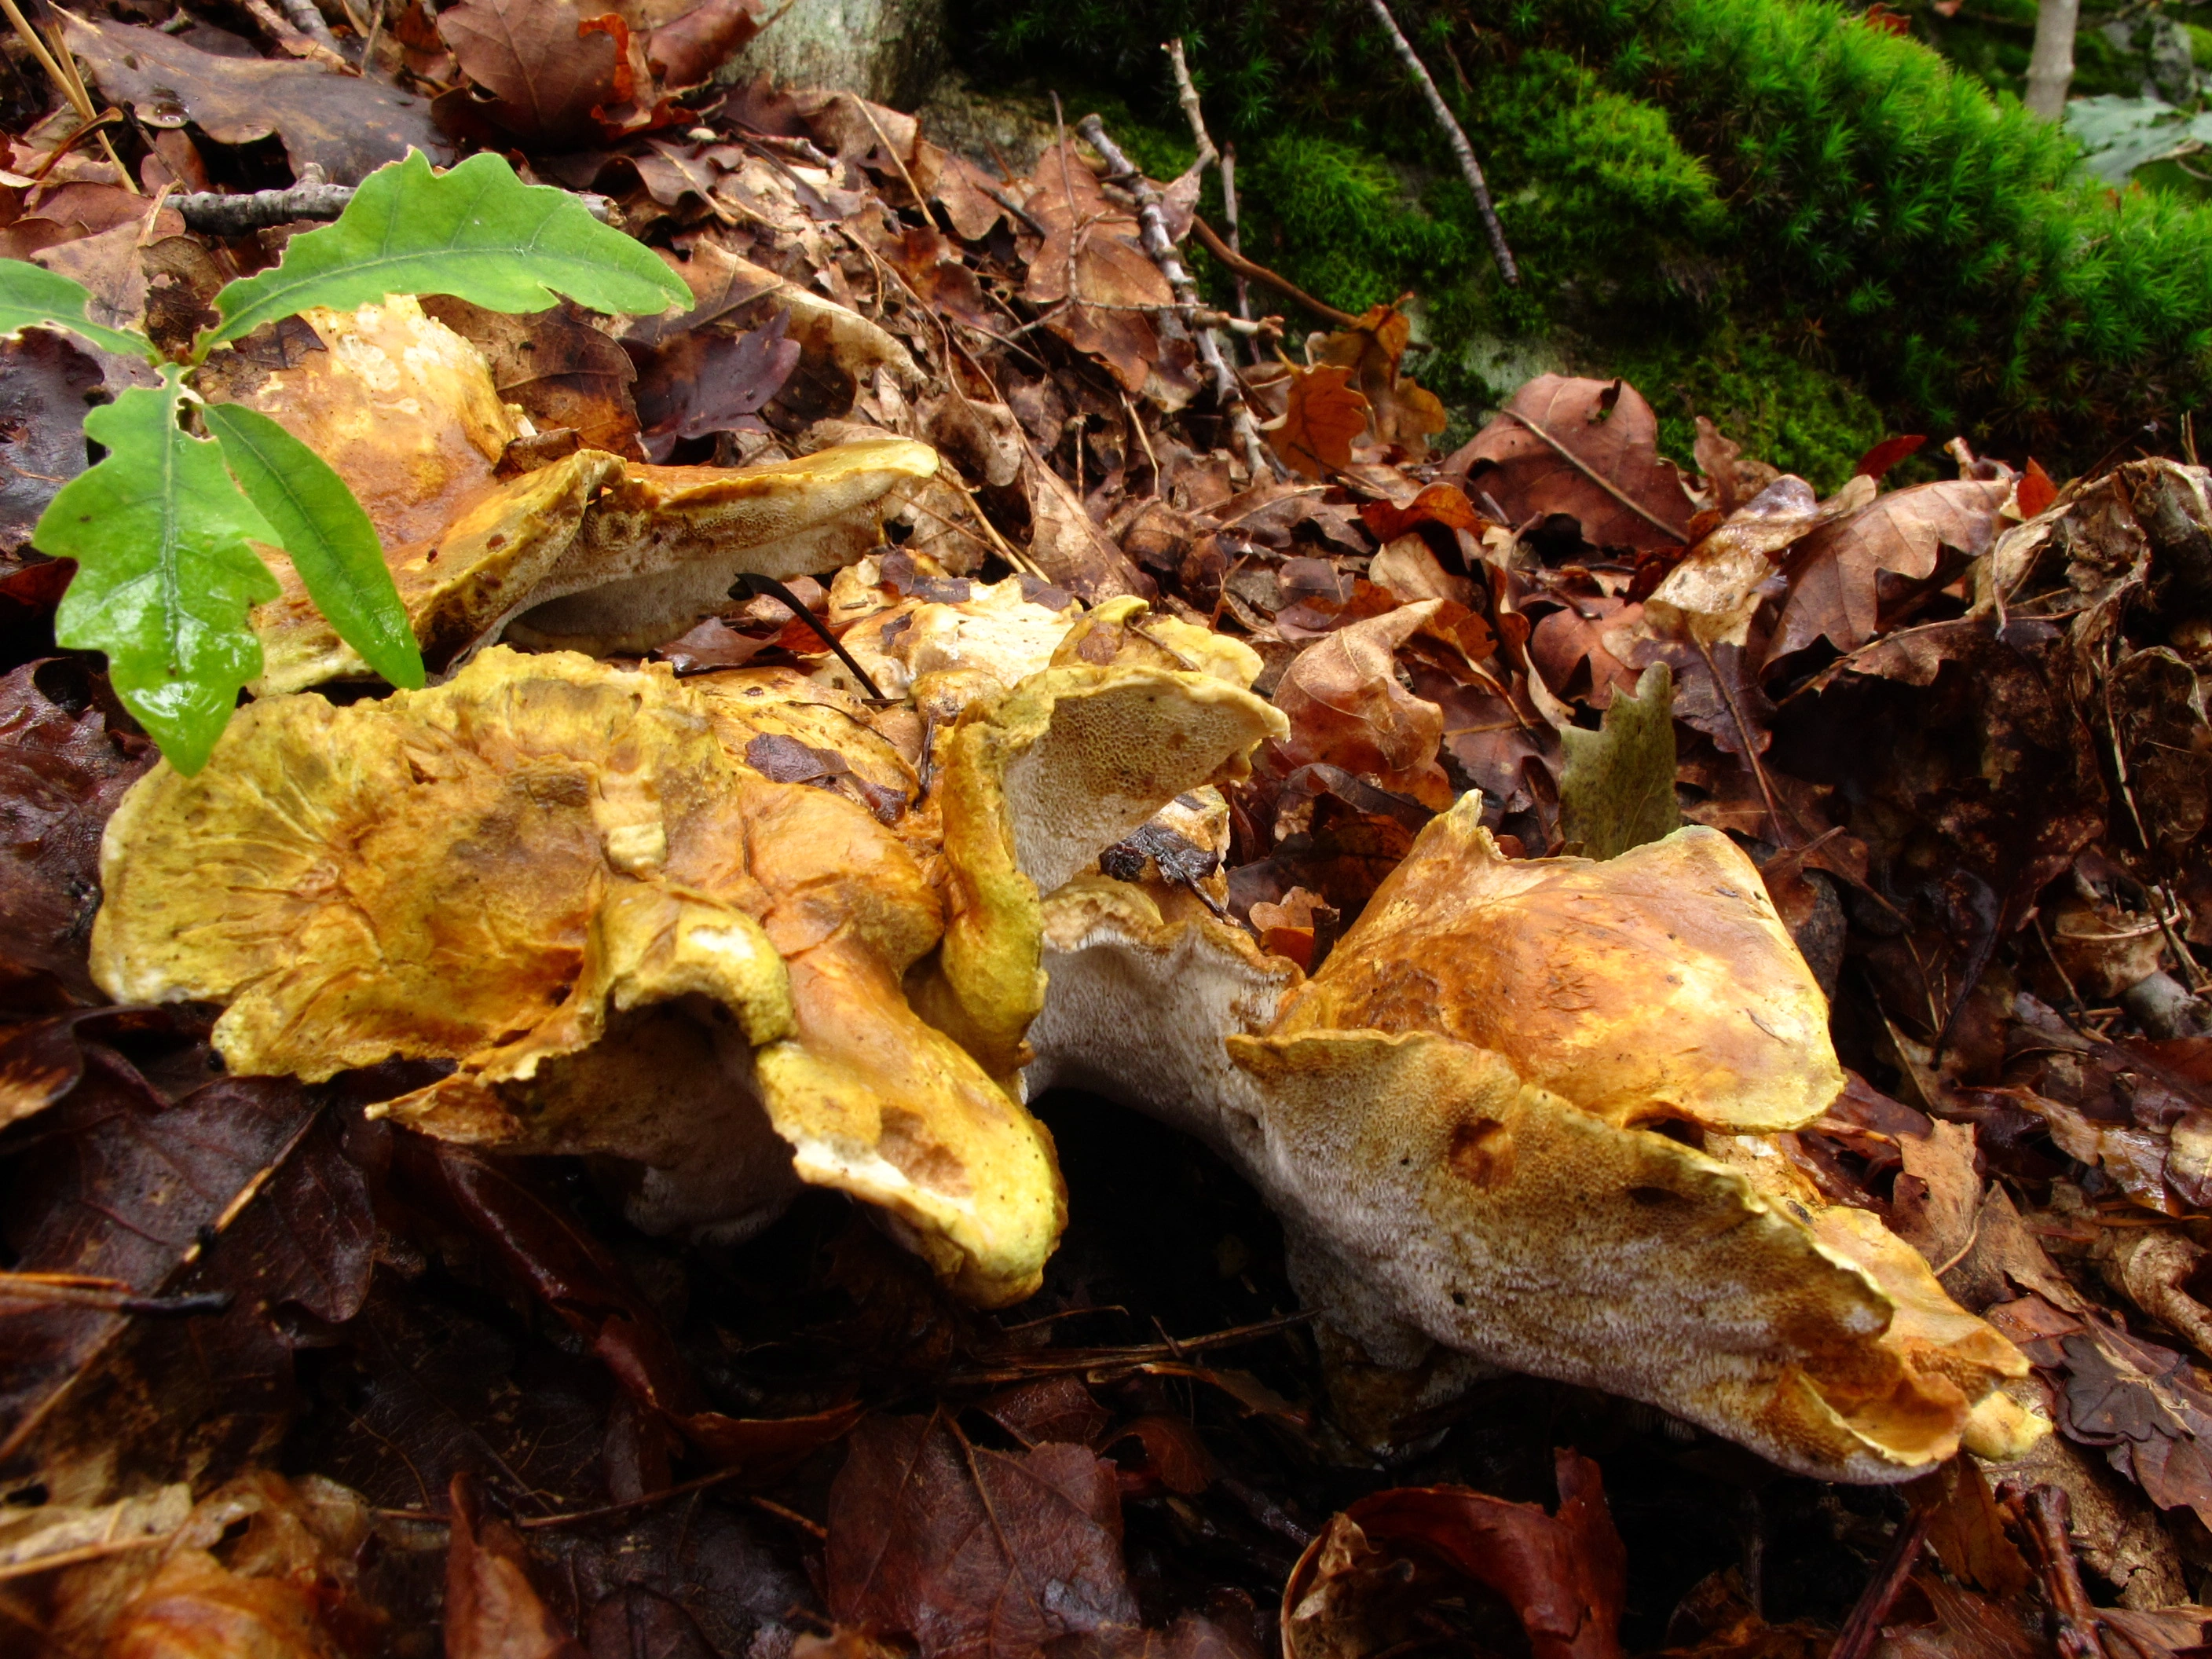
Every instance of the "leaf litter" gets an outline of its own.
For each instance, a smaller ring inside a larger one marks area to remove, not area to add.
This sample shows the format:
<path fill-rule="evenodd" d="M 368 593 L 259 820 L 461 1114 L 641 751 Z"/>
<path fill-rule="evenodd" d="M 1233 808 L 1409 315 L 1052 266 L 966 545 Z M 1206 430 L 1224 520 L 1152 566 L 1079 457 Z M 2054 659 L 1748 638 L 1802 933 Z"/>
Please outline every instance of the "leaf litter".
<path fill-rule="evenodd" d="M 1086 903 L 1194 904 L 1316 984 L 1367 970 L 1381 890 L 1449 808 L 1505 860 L 1623 854 L 1687 821 L 1730 836 L 1825 997 L 1844 1085 L 1814 1117 L 1756 1139 L 1804 1209 L 1886 1225 L 1960 1312 L 1984 1317 L 2025 1357 L 2003 1394 L 2057 1428 L 2009 1464 L 1962 1453 L 1904 1486 L 1822 1484 L 1636 1400 L 1346 1334 L 1280 1219 L 1217 1151 L 1073 1090 L 1038 1098 L 1066 1181 L 1067 1228 L 1024 1300 L 984 1312 L 910 1251 L 912 1225 L 818 1188 L 780 1197 L 780 1218 L 650 1232 L 636 1224 L 649 1164 L 468 1146 L 398 1126 L 381 1106 L 440 1086 L 447 1059 L 398 1059 L 312 1083 L 224 1073 L 206 1005 L 112 1006 L 90 967 L 103 828 L 155 756 L 92 653 L 56 653 L 53 617 L 70 573 L 25 538 L 128 381 L 72 339 L 33 328 L 8 343 L 0 766 L 7 1269 L 0 1275 L 1 1650 L 463 1654 L 2177 1654 L 2203 1644 L 2212 1436 L 2212 1078 L 2209 728 L 2212 483 L 2191 463 L 2147 459 L 2069 482 L 1950 447 L 1957 477 L 1887 485 L 1921 438 L 1893 439 L 1825 502 L 1700 422 L 1693 468 L 1661 456 L 1650 404 L 1621 380 L 1546 375 L 1448 457 L 1399 305 L 1295 345 L 1279 318 L 1249 326 L 1273 368 L 1239 371 L 1264 443 L 1243 445 L 1200 367 L 1200 314 L 1177 305 L 1133 196 L 1073 137 L 1017 178 L 848 93 L 708 88 L 713 69 L 763 21 L 744 4 L 585 12 L 548 0 L 476 1 L 332 37 L 358 66 L 202 51 L 142 6 L 65 24 L 97 94 L 135 112 L 128 178 L 51 123 L 16 134 L 8 245 L 87 283 L 96 322 L 207 327 L 222 277 L 268 269 L 283 229 L 220 239 L 149 220 L 131 188 L 266 175 L 273 155 L 348 185 L 407 150 L 513 149 L 545 181 L 599 197 L 692 290 L 690 313 L 620 321 L 565 305 L 516 317 L 425 295 L 508 410 L 454 501 L 416 494 L 432 546 L 475 499 L 592 454 L 683 468 L 773 465 L 869 438 L 930 443 L 942 469 L 777 599 L 663 598 L 656 654 L 753 714 L 736 752 L 775 787 L 832 795 L 923 860 L 957 860 L 954 720 L 1045 673 L 1198 672 L 1255 685 L 1286 720 L 1250 762 L 1098 847 Z M 240 340 L 240 358 L 286 368 L 340 348 L 341 332 L 283 320 Z M 1194 181 L 1160 186 L 1164 234 L 1185 234 Z M 844 638 L 890 700 L 865 697 L 822 635 Z M 1454 1152 L 1462 1173 L 1504 1168 L 1495 1140 Z"/>

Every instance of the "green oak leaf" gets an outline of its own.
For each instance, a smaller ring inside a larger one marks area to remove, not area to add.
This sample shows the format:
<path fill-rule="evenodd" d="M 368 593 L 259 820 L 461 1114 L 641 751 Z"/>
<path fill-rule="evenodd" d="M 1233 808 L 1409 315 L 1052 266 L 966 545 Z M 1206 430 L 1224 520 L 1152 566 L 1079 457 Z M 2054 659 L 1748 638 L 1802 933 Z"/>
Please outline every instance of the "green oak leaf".
<path fill-rule="evenodd" d="M 12 336 L 27 326 L 46 326 L 70 331 L 105 350 L 152 360 L 150 342 L 137 334 L 102 326 L 88 320 L 88 293 L 81 284 L 64 276 L 22 260 L 0 258 L 0 335 Z"/>
<path fill-rule="evenodd" d="M 245 495 L 270 523 L 317 607 L 369 666 L 395 685 L 420 688 L 426 681 L 421 653 L 371 521 L 342 478 L 315 453 L 268 416 L 234 404 L 216 404 L 204 407 L 202 416 Z"/>
<path fill-rule="evenodd" d="M 629 237 L 597 222 L 573 196 L 552 187 L 525 185 L 500 155 L 484 151 L 439 175 L 418 150 L 368 175 L 335 223 L 291 239 L 277 267 L 226 286 L 216 297 L 222 324 L 200 343 L 199 353 L 312 306 L 346 310 L 396 294 L 445 294 L 497 312 L 527 313 L 549 308 L 561 295 L 599 312 L 652 315 L 694 300 L 687 286 L 653 253 Z"/>
<path fill-rule="evenodd" d="M 1682 824 L 1675 794 L 1676 748 L 1672 717 L 1673 679 L 1668 665 L 1659 661 L 1644 669 L 1634 695 L 1617 688 L 1598 732 L 1568 727 L 1559 732 L 1565 763 L 1559 782 L 1559 834 L 1584 856 L 1603 860 L 1669 835 Z"/>
<path fill-rule="evenodd" d="M 251 607 L 279 596 L 279 584 L 248 543 L 278 544 L 278 535 L 232 480 L 217 443 L 188 434 L 180 426 L 181 371 L 172 364 L 161 389 L 132 388 L 85 416 L 85 432 L 108 450 L 104 459 L 63 486 L 33 532 L 39 550 L 79 564 L 55 616 L 55 638 L 64 647 L 104 652 L 115 690 L 179 770 L 190 774 L 202 768 L 230 716 L 240 689 L 263 669 L 262 648 L 248 622 Z"/>

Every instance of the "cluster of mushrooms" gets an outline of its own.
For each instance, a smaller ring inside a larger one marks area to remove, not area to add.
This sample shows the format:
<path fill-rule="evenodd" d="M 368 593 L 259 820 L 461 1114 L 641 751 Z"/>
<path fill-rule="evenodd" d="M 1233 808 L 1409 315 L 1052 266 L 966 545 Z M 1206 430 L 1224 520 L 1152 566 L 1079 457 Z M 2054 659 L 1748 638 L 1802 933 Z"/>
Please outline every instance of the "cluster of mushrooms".
<path fill-rule="evenodd" d="M 1827 1203 L 1772 1139 L 1817 1119 L 1843 1086 L 1821 995 L 1743 852 L 1697 827 L 1607 860 L 1503 857 L 1468 798 L 1432 822 L 1316 974 L 1267 952 L 1219 912 L 1224 884 L 1102 873 L 1099 856 L 1148 824 L 1219 852 L 1228 821 L 1218 790 L 1285 721 L 1249 689 L 1260 659 L 1242 643 L 1124 599 L 1052 609 L 1012 579 L 954 600 L 897 597 L 875 580 L 884 523 L 945 484 L 928 447 L 889 435 L 756 468 L 652 467 L 586 449 L 508 478 L 490 467 L 520 434 L 473 346 L 398 300 L 309 321 L 329 349 L 239 392 L 332 458 L 370 507 L 420 639 L 450 671 L 427 689 L 342 702 L 313 688 L 366 673 L 295 592 L 258 615 L 269 672 L 198 775 L 156 767 L 107 826 L 94 971 L 118 1000 L 222 1004 L 213 1040 L 231 1071 L 319 1079 L 401 1057 L 428 1081 L 373 1109 L 418 1132 L 488 1149 L 585 1156 L 644 1229 L 738 1239 L 769 1224 L 805 1182 L 861 1200 L 962 1297 L 1000 1307 L 1033 1291 L 1066 1218 L 1053 1141 L 1024 1103 L 1060 1084 L 1095 1090 L 1204 1139 L 1255 1185 L 1283 1220 L 1297 1285 L 1346 1352 L 1414 1376 L 1452 1353 L 1643 1400 L 1808 1475 L 1856 1482 L 1907 1480 L 1959 1450 L 2015 1457 L 2048 1425 L 2006 1390 L 2027 1365 L 1869 1212 Z M 695 675 L 599 659 L 658 647 L 719 610 L 743 574 L 829 575 L 847 647 L 890 700 L 859 697 L 843 669 L 744 668 Z"/>

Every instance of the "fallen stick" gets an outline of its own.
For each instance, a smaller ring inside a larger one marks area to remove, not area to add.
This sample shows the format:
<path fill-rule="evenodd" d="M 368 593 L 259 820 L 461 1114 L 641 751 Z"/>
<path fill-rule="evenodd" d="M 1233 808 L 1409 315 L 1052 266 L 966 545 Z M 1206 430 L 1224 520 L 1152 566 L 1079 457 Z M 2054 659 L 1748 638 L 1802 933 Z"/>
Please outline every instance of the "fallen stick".
<path fill-rule="evenodd" d="M 289 187 L 236 195 L 211 192 L 190 192 L 169 195 L 165 204 L 180 213 L 188 228 L 198 234 L 216 236 L 236 236 L 299 221 L 330 221 L 338 218 L 355 194 L 355 186 L 325 183 L 315 164 L 309 164 L 300 181 Z M 605 198 L 586 192 L 573 192 L 596 220 L 608 222 L 611 210 Z"/>
<path fill-rule="evenodd" d="M 1369 4 L 1389 35 L 1397 52 L 1423 91 L 1437 123 L 1443 129 L 1474 195 L 1494 257 L 1507 284 L 1518 286 L 1519 272 L 1493 206 L 1484 174 L 1471 144 L 1417 52 L 1401 29 L 1384 0 L 1369 0 Z"/>
<path fill-rule="evenodd" d="M 288 188 L 239 195 L 194 192 L 171 195 L 167 204 L 181 214 L 188 228 L 204 234 L 230 237 L 301 220 L 327 221 L 337 218 L 353 197 L 353 187 L 315 180 L 301 182 Z"/>
<path fill-rule="evenodd" d="M 1237 374 L 1224 352 L 1218 331 L 1197 320 L 1200 307 L 1195 285 L 1167 233 L 1160 194 L 1106 134 L 1098 115 L 1085 115 L 1076 129 L 1108 162 L 1108 180 L 1127 191 L 1137 200 L 1142 245 L 1167 279 L 1176 301 L 1178 313 L 1191 329 L 1201 362 L 1212 376 L 1216 397 L 1242 447 L 1253 480 L 1276 476 L 1269 452 L 1262 441 Z"/>
<path fill-rule="evenodd" d="M 1358 319 L 1314 297 L 1282 276 L 1246 258 L 1200 217 L 1193 216 L 1193 233 L 1206 251 L 1239 278 L 1240 285 L 1246 277 L 1269 286 L 1323 319 L 1340 327 L 1350 327 Z M 1240 291 L 1240 305 L 1249 316 L 1249 306 Z"/>
<path fill-rule="evenodd" d="M 1235 179 L 1236 160 L 1233 143 L 1224 149 L 1218 165 L 1222 185 L 1227 251 L 1242 259 Z M 1251 315 L 1249 296 L 1249 278 L 1245 271 L 1232 266 L 1238 315 L 1249 320 Z M 1198 223 L 1194 215 L 1194 227 Z"/>

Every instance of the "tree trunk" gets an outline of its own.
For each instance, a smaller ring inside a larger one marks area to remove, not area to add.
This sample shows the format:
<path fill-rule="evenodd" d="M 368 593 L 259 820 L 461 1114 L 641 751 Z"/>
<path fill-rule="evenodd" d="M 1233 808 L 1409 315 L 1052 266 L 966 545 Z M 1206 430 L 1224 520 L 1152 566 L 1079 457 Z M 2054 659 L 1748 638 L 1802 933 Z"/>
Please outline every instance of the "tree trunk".
<path fill-rule="evenodd" d="M 927 95 L 944 64 L 945 0 L 793 0 L 782 15 L 738 55 L 720 78 L 742 80 L 763 72 L 786 86 L 848 90 L 900 108 L 911 109 Z M 773 3 L 763 9 L 773 15 Z"/>
<path fill-rule="evenodd" d="M 2039 0 L 2031 63 L 2027 72 L 2025 105 L 2029 111 L 2045 120 L 2055 122 L 2062 118 L 2075 64 L 2074 40 L 2078 21 L 2079 0 Z"/>

